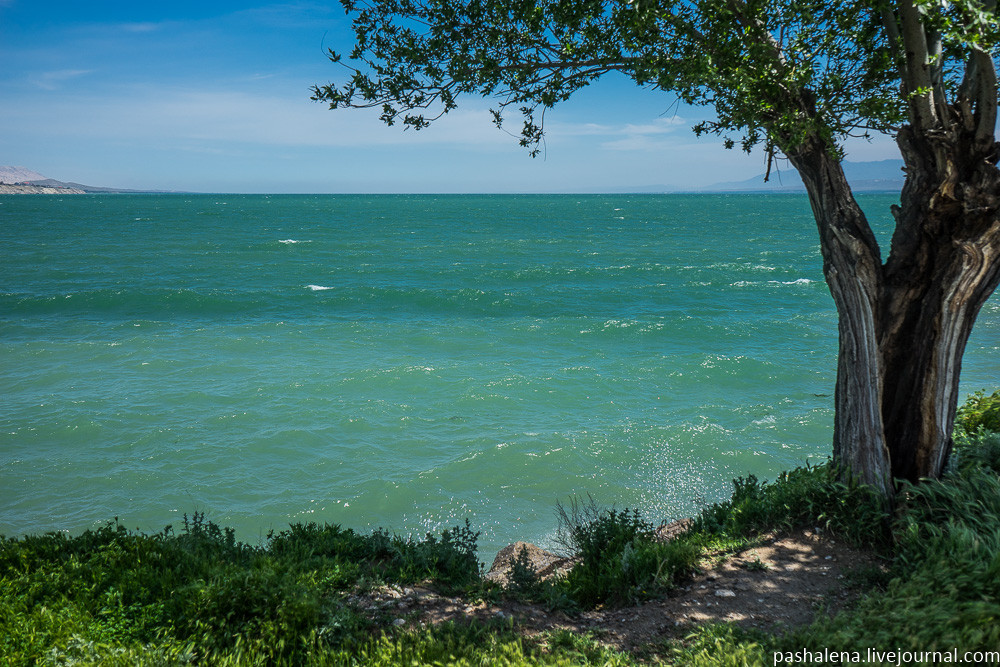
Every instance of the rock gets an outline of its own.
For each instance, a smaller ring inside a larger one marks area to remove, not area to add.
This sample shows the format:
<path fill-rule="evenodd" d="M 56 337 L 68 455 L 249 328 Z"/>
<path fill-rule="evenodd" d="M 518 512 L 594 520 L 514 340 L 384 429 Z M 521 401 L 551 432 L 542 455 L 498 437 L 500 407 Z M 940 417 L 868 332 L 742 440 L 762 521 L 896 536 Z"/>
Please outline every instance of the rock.
<path fill-rule="evenodd" d="M 715 597 L 737 597 L 734 591 L 726 589 L 719 589 L 715 591 Z"/>
<path fill-rule="evenodd" d="M 692 518 L 685 518 L 666 523 L 658 527 L 655 531 L 655 536 L 657 540 L 665 542 L 669 541 L 679 536 L 687 531 L 693 523 Z"/>
<path fill-rule="evenodd" d="M 561 574 L 572 567 L 574 560 L 544 550 L 533 544 L 519 541 L 505 547 L 498 552 L 490 569 L 484 578 L 489 581 L 493 581 L 503 585 L 507 585 L 513 561 L 518 558 L 523 549 L 526 553 L 528 561 L 539 577 L 543 579 Z"/>

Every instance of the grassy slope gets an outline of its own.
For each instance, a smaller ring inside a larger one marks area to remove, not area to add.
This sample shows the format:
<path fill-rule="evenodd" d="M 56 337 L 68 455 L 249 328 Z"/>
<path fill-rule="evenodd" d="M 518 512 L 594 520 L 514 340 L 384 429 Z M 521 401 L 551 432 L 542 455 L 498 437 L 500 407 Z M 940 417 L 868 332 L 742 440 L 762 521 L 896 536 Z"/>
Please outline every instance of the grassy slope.
<path fill-rule="evenodd" d="M 781 638 L 721 626 L 701 628 L 685 640 L 648 647 L 646 659 L 681 665 L 773 664 L 774 651 L 819 650 L 994 650 L 1000 646 L 1000 430 L 1000 395 L 974 397 L 961 412 L 956 469 L 944 480 L 907 488 L 891 526 L 867 491 L 837 483 L 826 466 L 797 469 L 766 485 L 753 478 L 735 480 L 732 500 L 704 510 L 689 533 L 665 545 L 652 540 L 652 527 L 637 514 L 584 508 L 564 514 L 564 535 L 583 560 L 565 579 L 540 582 L 526 565 L 516 569 L 510 590 L 502 591 L 481 581 L 476 552 L 476 535 L 467 525 L 416 541 L 379 532 L 364 536 L 336 526 L 296 525 L 256 547 L 238 543 L 232 534 L 195 515 L 176 534 L 171 528 L 152 536 L 129 531 L 116 522 L 76 537 L 55 533 L 0 541 L 0 660 L 5 664 L 209 664 L 213 665 L 348 664 L 629 665 L 638 659 L 605 649 L 589 638 L 562 632 L 535 640 L 522 639 L 507 625 L 442 626 L 418 631 L 394 629 L 391 617 L 360 608 L 353 594 L 380 584 L 429 581 L 440 590 L 473 598 L 523 597 L 569 612 L 598 604 L 631 603 L 660 594 L 692 570 L 705 549 L 738 548 L 759 531 L 818 525 L 853 542 L 886 552 L 893 566 L 867 581 L 872 591 L 852 610 Z"/>

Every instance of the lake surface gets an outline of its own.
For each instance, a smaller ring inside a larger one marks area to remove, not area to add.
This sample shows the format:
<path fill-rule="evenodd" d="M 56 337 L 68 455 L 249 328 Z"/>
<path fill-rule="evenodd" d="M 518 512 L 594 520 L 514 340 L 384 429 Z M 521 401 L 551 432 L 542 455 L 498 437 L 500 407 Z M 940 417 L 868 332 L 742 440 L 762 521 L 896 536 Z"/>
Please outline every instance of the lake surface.
<path fill-rule="evenodd" d="M 814 223 L 803 195 L 369 196 L 111 195 L 0 197 L 0 534 L 86 529 L 117 516 L 129 526 L 155 531 L 197 510 L 251 542 L 292 522 L 333 522 L 361 529 L 383 526 L 404 534 L 438 530 L 468 519 L 483 532 L 479 545 L 484 559 L 515 538 L 546 543 L 556 525 L 554 503 L 590 495 L 600 504 L 640 508 L 653 521 L 690 515 L 704 503 L 729 495 L 731 478 L 749 473 L 771 479 L 782 469 L 825 458 L 830 453 L 837 319 L 822 273 Z M 996 386 L 1000 377 L 1000 299 L 985 306 L 966 354 L 962 393 Z M 890 195 L 862 197 L 885 241 Z"/>

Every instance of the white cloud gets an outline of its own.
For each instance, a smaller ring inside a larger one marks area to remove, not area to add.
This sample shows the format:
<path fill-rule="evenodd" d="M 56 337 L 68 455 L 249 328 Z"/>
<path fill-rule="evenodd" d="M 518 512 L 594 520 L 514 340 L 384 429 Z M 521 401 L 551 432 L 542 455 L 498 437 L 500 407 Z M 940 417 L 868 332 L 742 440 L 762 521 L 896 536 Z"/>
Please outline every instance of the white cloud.
<path fill-rule="evenodd" d="M 491 125 L 489 113 L 486 109 L 458 109 L 422 131 L 403 130 L 402 126 L 388 127 L 379 121 L 375 110 L 328 110 L 324 104 L 310 102 L 304 89 L 300 98 L 287 98 L 239 92 L 206 90 L 141 89 L 113 97 L 46 101 L 19 105 L 19 112 L 8 106 L 6 122 L 30 131 L 118 139 L 143 140 L 150 143 L 167 144 L 178 141 L 203 143 L 206 147 L 229 143 L 277 146 L 316 146 L 469 145 L 477 149 L 508 146 L 515 142 Z M 59 80 L 87 73 L 81 70 L 47 73 L 37 84 L 51 90 Z"/>
<path fill-rule="evenodd" d="M 647 123 L 639 124 L 628 123 L 619 125 L 615 125 L 592 123 L 553 123 L 547 126 L 547 130 L 551 136 L 624 136 L 628 137 L 665 134 L 674 132 L 680 127 L 686 127 L 690 122 L 679 116 L 674 116 L 667 118 L 657 118 Z"/>
<path fill-rule="evenodd" d="M 34 85 L 45 90 L 55 90 L 64 82 L 90 73 L 94 70 L 76 69 L 64 69 L 62 70 L 50 71 L 42 73 L 33 79 Z"/>
<path fill-rule="evenodd" d="M 135 22 L 133 23 L 125 23 L 118 26 L 122 31 L 133 33 L 147 33 L 159 30 L 163 24 L 154 22 Z"/>

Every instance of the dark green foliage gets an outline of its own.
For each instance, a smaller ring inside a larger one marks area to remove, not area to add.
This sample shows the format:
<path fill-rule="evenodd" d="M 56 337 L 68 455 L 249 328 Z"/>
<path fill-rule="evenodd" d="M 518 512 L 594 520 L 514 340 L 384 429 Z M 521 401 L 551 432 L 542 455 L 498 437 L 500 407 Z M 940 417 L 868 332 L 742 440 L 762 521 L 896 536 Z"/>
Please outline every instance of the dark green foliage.
<path fill-rule="evenodd" d="M 984 391 L 980 390 L 969 396 L 966 402 L 958 408 L 956 418 L 956 429 L 971 435 L 982 429 L 987 431 L 996 433 L 1000 432 L 1000 389 L 987 396 Z"/>
<path fill-rule="evenodd" d="M 525 640 L 508 625 L 460 625 L 446 623 L 441 625 L 412 633 L 384 635 L 362 647 L 355 655 L 341 655 L 335 660 L 319 662 L 323 664 L 366 665 L 382 667 L 397 667 L 401 665 L 427 665 L 511 667 L 544 666 L 562 667 L 579 666 L 623 667 L 637 664 L 628 655 L 605 648 L 589 637 L 565 632 L 557 633 L 547 640 Z"/>
<path fill-rule="evenodd" d="M 71 656 L 115 654 L 124 657 L 131 651 L 177 656 L 193 651 L 201 656 L 253 655 L 267 663 L 293 662 L 322 646 L 355 645 L 377 627 L 377 620 L 361 616 L 345 597 L 348 589 L 378 583 L 410 583 L 426 581 L 451 592 L 479 581 L 476 536 L 467 524 L 418 541 L 378 531 L 366 536 L 336 526 L 298 525 L 271 537 L 268 546 L 254 547 L 236 541 L 233 530 L 219 528 L 197 512 L 176 536 L 170 528 L 152 536 L 130 531 L 116 521 L 74 537 L 59 533 L 4 540 L 0 546 L 0 651 L 8 663 L 30 665 L 52 650 Z"/>
<path fill-rule="evenodd" d="M 514 596 L 530 596 L 539 592 L 542 585 L 542 580 L 529 558 L 527 549 L 522 548 L 511 562 L 511 566 L 508 578 L 507 591 Z"/>
<path fill-rule="evenodd" d="M 406 583 L 432 579 L 441 587 L 448 590 L 457 590 L 475 583 L 479 575 L 477 552 L 478 532 L 473 532 L 467 520 L 464 525 L 443 531 L 440 537 L 430 534 L 420 541 L 393 535 L 379 529 L 366 537 L 336 525 L 298 524 L 276 535 L 269 535 L 269 553 L 295 563 L 329 566 L 330 559 L 336 562 L 338 571 L 343 572 L 342 583 L 347 586 L 359 578 Z"/>
<path fill-rule="evenodd" d="M 1000 390 L 988 396 L 981 390 L 969 396 L 966 402 L 958 408 L 951 463 L 963 472 L 984 466 L 995 473 L 1000 474 Z"/>
<path fill-rule="evenodd" d="M 708 507 L 696 518 L 692 531 L 708 534 L 737 538 L 769 530 L 819 527 L 859 545 L 879 545 L 887 539 L 885 531 L 887 517 L 880 498 L 868 488 L 839 481 L 830 464 L 815 466 L 808 465 L 781 474 L 774 483 L 761 482 L 753 475 L 733 481 L 734 490 L 731 499 Z"/>
<path fill-rule="evenodd" d="M 966 471 L 976 468 L 986 468 L 992 470 L 995 474 L 1000 474 L 1000 433 L 987 431 L 980 428 L 974 435 L 956 431 L 955 442 L 955 448 L 952 454 L 953 460 L 957 461 L 957 467 L 962 471 Z"/>
<path fill-rule="evenodd" d="M 460 95 L 495 98 L 494 123 L 501 127 L 507 111 L 514 110 L 522 117 L 520 143 L 538 153 L 545 111 L 612 71 L 642 86 L 671 92 L 687 103 L 714 106 L 717 120 L 698 124 L 697 132 L 735 133 L 725 144 L 749 150 L 759 142 L 771 147 L 777 137 L 790 148 L 810 132 L 835 139 L 863 128 L 882 128 L 901 122 L 904 110 L 889 45 L 880 28 L 879 15 L 864 3 L 772 3 L 682 2 L 675 0 L 629 2 L 542 0 L 531 2 L 476 0 L 418 2 L 341 0 L 353 25 L 355 43 L 346 60 L 331 50 L 330 58 L 345 68 L 341 82 L 313 87 L 313 98 L 332 107 L 372 107 L 380 110 L 383 122 L 420 129 L 457 106 Z M 797 93 L 806 89 L 813 109 L 804 109 Z"/>
<path fill-rule="evenodd" d="M 1000 482 L 995 473 L 978 468 L 942 481 L 929 481 L 917 486 L 906 485 L 895 533 L 897 540 L 897 554 L 885 589 L 867 597 L 856 610 L 797 633 L 786 644 L 811 648 L 835 645 L 846 650 L 863 650 L 867 646 L 890 646 L 916 650 L 950 650 L 957 647 L 960 651 L 996 650 L 1000 645 Z"/>
<path fill-rule="evenodd" d="M 570 597 L 583 607 L 604 603 L 621 604 L 639 601 L 664 592 L 679 580 L 689 575 L 695 568 L 702 552 L 700 545 L 682 538 L 665 543 L 655 540 L 653 527 L 634 510 L 618 511 L 614 509 L 599 513 L 587 522 L 572 523 L 563 529 L 574 548 L 573 553 L 581 560 L 567 575 L 564 584 Z"/>

